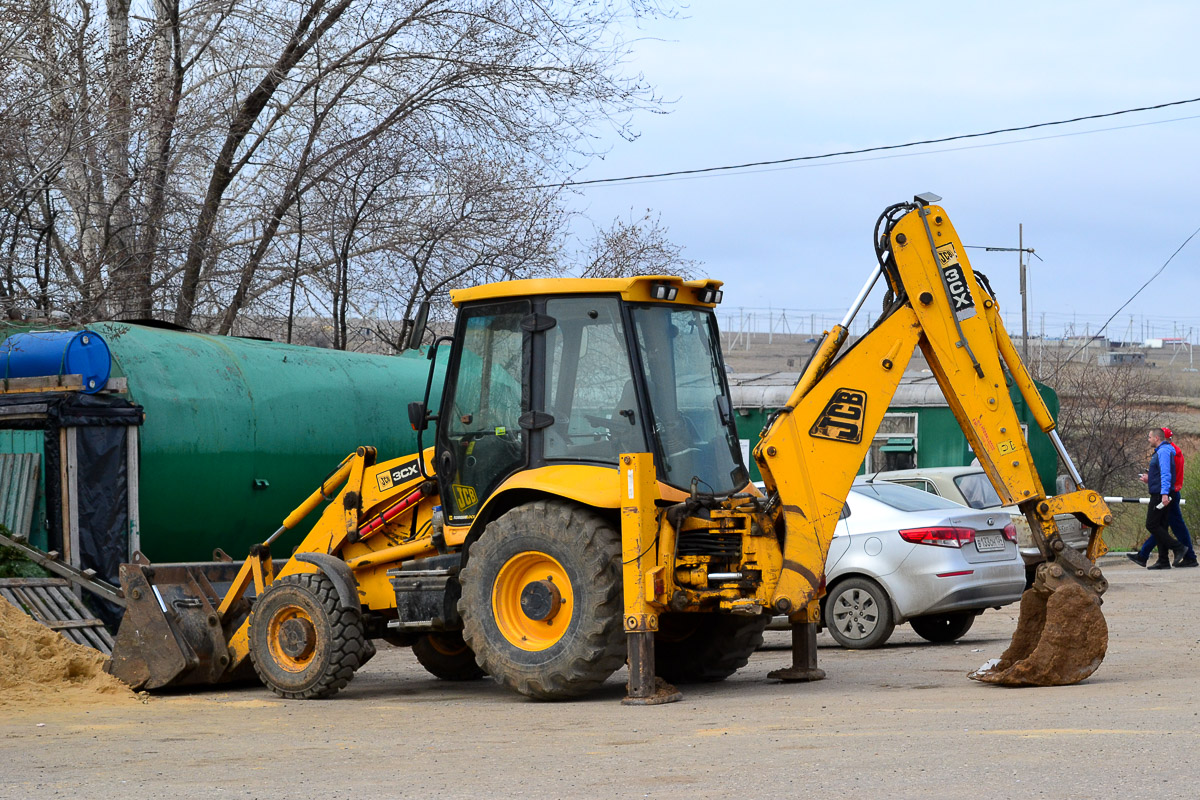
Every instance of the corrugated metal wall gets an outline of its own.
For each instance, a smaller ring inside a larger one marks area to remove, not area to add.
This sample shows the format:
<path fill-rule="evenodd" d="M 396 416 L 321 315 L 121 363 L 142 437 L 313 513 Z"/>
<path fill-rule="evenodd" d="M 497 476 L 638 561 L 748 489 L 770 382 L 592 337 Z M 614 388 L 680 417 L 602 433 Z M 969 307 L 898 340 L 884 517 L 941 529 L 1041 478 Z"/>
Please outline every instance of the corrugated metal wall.
<path fill-rule="evenodd" d="M 32 545 L 44 550 L 47 546 L 45 526 L 45 500 L 41 487 L 42 483 L 40 479 L 43 460 L 43 434 L 39 431 L 22 431 L 0 430 L 0 520 L 12 533 L 29 537 Z"/>

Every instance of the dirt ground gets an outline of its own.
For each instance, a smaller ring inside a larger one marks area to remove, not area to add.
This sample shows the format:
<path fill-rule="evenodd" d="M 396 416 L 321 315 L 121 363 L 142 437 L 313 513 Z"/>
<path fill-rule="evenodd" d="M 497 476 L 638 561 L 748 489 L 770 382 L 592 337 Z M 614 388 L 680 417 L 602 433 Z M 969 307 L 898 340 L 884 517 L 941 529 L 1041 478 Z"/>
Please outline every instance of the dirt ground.
<path fill-rule="evenodd" d="M 1062 688 L 1008 689 L 970 682 L 964 674 L 1002 651 L 1015 625 L 1016 605 L 985 613 L 962 642 L 932 646 L 903 626 L 880 651 L 841 651 L 822 633 L 820 659 L 829 679 L 815 684 L 783 685 L 767 681 L 766 673 L 789 662 L 788 633 L 769 631 L 767 645 L 744 670 L 723 683 L 686 688 L 683 702 L 659 707 L 623 707 L 624 673 L 618 673 L 597 696 L 574 703 L 540 704 L 506 692 L 488 680 L 459 685 L 438 681 L 423 672 L 409 651 L 385 647 L 340 695 L 328 701 L 283 701 L 259 687 L 154 697 L 146 704 L 92 705 L 76 708 L 9 706 L 0 711 L 0 797 L 347 798 L 606 798 L 819 796 L 913 798 L 1194 798 L 1200 739 L 1200 703 L 1196 702 L 1200 570 L 1143 571 L 1122 558 L 1102 562 L 1111 585 L 1104 607 L 1111 631 L 1109 654 L 1100 670 L 1083 684 Z"/>

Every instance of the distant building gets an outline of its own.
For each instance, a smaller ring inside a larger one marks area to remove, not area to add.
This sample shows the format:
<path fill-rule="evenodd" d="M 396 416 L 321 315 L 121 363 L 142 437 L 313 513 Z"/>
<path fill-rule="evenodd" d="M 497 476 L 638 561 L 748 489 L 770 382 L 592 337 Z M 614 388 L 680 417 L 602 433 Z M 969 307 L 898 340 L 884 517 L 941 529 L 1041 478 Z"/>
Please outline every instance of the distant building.
<path fill-rule="evenodd" d="M 1164 337 L 1162 338 L 1149 338 L 1144 341 L 1143 346 L 1152 349 L 1158 349 L 1169 348 L 1173 349 L 1188 345 L 1187 339 L 1183 337 Z"/>
<path fill-rule="evenodd" d="M 1097 360 L 1098 365 L 1104 367 L 1109 367 L 1123 365 L 1129 365 L 1144 366 L 1146 357 L 1144 352 L 1139 352 L 1121 351 L 1123 352 L 1105 352 L 1098 355 Z"/>

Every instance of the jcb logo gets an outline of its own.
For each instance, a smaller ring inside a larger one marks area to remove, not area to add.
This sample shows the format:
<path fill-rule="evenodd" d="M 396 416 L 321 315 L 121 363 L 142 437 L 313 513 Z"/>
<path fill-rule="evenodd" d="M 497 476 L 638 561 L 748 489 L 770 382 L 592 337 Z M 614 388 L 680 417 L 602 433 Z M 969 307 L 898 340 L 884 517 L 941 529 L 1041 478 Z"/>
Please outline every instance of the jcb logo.
<path fill-rule="evenodd" d="M 460 511 L 465 511 L 476 505 L 478 501 L 478 497 L 474 488 L 469 486 L 454 484 L 453 489 L 458 507 Z"/>
<path fill-rule="evenodd" d="M 857 444 L 862 442 L 862 422 L 865 416 L 866 393 L 858 390 L 842 388 L 836 391 L 810 430 L 811 436 L 849 443 Z"/>
<path fill-rule="evenodd" d="M 975 314 L 975 305 L 966 281 L 965 275 L 959 262 L 956 250 L 952 243 L 948 243 L 937 248 L 938 258 L 949 294 L 953 311 L 960 320 L 968 318 Z"/>
<path fill-rule="evenodd" d="M 957 263 L 957 255 L 955 247 L 952 243 L 948 243 L 937 248 L 937 251 L 940 265 L 945 266 L 951 263 Z"/>
<path fill-rule="evenodd" d="M 401 465 L 377 476 L 377 481 L 381 492 L 387 491 L 394 486 L 402 484 L 419 476 L 420 472 L 418 462 L 414 460 Z"/>

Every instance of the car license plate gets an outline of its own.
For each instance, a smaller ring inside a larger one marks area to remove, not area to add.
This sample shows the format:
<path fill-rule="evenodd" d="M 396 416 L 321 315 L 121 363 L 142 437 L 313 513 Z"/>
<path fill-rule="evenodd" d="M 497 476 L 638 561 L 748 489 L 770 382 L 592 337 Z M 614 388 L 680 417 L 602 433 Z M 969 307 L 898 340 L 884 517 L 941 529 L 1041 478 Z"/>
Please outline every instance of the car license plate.
<path fill-rule="evenodd" d="M 1004 550 L 1004 537 L 1000 534 L 976 534 L 975 539 L 976 548 L 980 552 L 992 552 Z"/>

